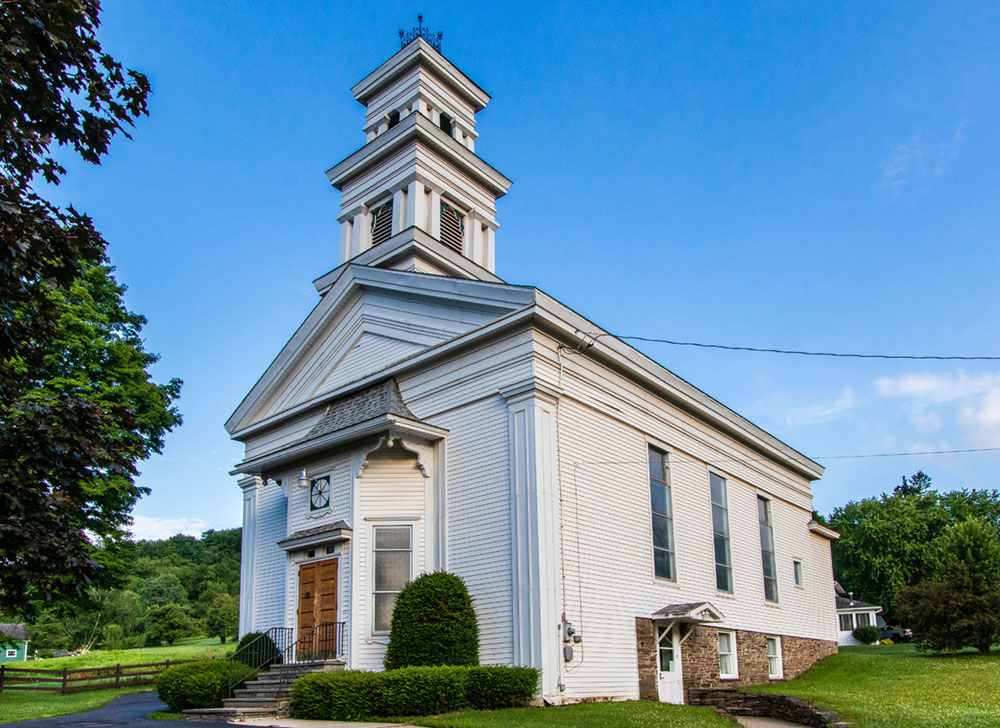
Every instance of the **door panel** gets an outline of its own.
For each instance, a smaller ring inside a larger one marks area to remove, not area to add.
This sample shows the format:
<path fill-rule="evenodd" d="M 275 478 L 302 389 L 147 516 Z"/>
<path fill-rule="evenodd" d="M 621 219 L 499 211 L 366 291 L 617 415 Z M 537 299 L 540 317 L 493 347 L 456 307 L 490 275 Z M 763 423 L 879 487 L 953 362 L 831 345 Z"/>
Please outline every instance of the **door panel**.
<path fill-rule="evenodd" d="M 338 577 L 339 559 L 329 559 L 322 561 L 301 565 L 299 569 L 298 634 L 297 651 L 300 659 L 322 659 L 335 657 L 338 651 L 337 646 L 338 631 L 337 626 Z"/>
<path fill-rule="evenodd" d="M 657 660 L 659 701 L 679 704 L 683 703 L 683 690 L 681 656 L 681 646 L 679 636 L 680 626 L 676 624 L 668 625 L 657 625 Z"/>

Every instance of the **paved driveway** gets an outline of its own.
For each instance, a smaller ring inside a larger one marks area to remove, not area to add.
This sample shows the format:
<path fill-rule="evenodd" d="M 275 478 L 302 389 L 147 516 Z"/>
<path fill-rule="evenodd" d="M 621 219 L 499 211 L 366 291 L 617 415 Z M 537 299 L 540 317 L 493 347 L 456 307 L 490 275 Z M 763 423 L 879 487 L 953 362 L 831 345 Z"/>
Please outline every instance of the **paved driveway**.
<path fill-rule="evenodd" d="M 121 726 L 132 728 L 165 728 L 169 726 L 179 726 L 183 728 L 222 728 L 225 723 L 197 721 L 169 722 L 148 719 L 144 717 L 151 712 L 165 710 L 166 706 L 160 701 L 155 692 L 143 692 L 119 697 L 102 707 L 87 712 L 4 724 L 3 728 L 109 728 Z"/>

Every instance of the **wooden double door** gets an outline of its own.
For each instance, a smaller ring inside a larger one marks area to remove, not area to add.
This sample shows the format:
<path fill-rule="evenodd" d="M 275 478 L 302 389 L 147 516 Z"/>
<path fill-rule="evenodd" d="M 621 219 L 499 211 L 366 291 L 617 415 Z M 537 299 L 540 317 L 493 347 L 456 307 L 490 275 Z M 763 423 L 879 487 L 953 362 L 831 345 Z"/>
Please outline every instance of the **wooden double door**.
<path fill-rule="evenodd" d="M 339 631 L 337 623 L 338 589 L 338 576 L 339 560 L 335 558 L 300 565 L 298 576 L 298 613 L 297 650 L 300 659 L 329 659 L 337 656 Z"/>

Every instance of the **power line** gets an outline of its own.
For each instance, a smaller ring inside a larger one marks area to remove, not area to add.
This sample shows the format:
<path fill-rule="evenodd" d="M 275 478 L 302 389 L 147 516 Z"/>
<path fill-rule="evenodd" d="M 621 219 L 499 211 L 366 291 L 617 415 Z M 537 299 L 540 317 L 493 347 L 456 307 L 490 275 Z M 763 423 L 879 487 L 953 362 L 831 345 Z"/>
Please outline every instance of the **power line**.
<path fill-rule="evenodd" d="M 972 453 L 993 452 L 1000 451 L 1000 447 L 992 447 L 988 448 L 920 451 L 870 454 L 835 455 L 827 456 L 818 456 L 810 459 L 817 460 L 848 459 L 877 458 L 926 455 L 957 454 Z"/>
<path fill-rule="evenodd" d="M 832 352 L 825 352 L 741 346 L 681 341 L 650 337 L 622 335 L 607 333 L 591 334 L 595 342 L 602 336 L 613 336 L 619 339 L 659 343 L 677 346 L 763 353 L 820 357 L 896 360 L 970 361 L 1000 361 L 1000 356 L 923 355 L 882 354 Z"/>

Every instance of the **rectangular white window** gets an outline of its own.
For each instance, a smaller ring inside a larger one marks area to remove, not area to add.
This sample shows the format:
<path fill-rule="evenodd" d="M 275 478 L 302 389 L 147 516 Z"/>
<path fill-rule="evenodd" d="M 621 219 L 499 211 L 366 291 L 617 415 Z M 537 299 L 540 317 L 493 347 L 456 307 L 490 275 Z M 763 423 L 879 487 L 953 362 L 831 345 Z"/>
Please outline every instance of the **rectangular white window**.
<path fill-rule="evenodd" d="M 757 496 L 760 540 L 765 600 L 772 602 L 778 602 L 778 594 L 777 575 L 775 561 L 775 552 L 771 512 L 771 505 L 769 499 Z"/>
<path fill-rule="evenodd" d="M 390 629 L 392 613 L 397 595 L 411 579 L 412 526 L 375 526 L 373 530 L 373 633 L 387 633 Z"/>
<path fill-rule="evenodd" d="M 18 649 L 6 649 L 5 654 L 6 658 L 16 658 L 18 655 Z"/>
<path fill-rule="evenodd" d="M 718 591 L 732 593 L 733 589 L 729 531 L 726 480 L 714 473 L 710 473 L 710 485 L 715 559 L 716 583 Z"/>
<path fill-rule="evenodd" d="M 672 496 L 669 481 L 669 465 L 667 453 L 652 447 L 648 449 L 654 571 L 656 577 L 671 580 L 676 580 L 672 508 Z"/>
<path fill-rule="evenodd" d="M 675 655 L 673 639 L 673 626 L 669 630 L 662 626 L 658 626 L 658 645 L 659 671 L 664 673 L 673 672 L 675 669 Z"/>
<path fill-rule="evenodd" d="M 768 674 L 770 679 L 781 679 L 783 676 L 783 670 L 780 637 L 772 636 L 767 636 L 766 639 L 768 670 Z"/>
<path fill-rule="evenodd" d="M 871 626 L 871 614 L 866 612 L 862 612 L 855 615 L 856 623 L 856 627 L 867 626 Z"/>
<path fill-rule="evenodd" d="M 718 631 L 718 646 L 720 678 L 738 678 L 738 669 L 736 651 L 736 637 L 734 632 L 726 631 Z"/>
<path fill-rule="evenodd" d="M 840 614 L 839 617 L 840 631 L 850 632 L 854 629 L 853 624 L 852 614 Z"/>
<path fill-rule="evenodd" d="M 793 572 L 794 582 L 796 586 L 801 587 L 803 586 L 803 576 L 802 565 L 801 561 L 795 560 L 793 563 Z"/>

